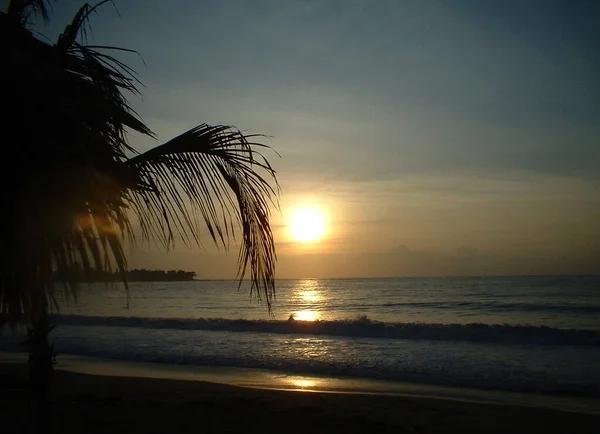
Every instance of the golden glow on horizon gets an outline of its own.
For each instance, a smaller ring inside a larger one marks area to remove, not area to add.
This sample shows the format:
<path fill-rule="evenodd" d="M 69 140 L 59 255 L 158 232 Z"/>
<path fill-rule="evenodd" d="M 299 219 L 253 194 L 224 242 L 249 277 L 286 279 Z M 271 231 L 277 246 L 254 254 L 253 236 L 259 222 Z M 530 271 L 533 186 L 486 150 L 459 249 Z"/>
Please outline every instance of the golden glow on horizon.
<path fill-rule="evenodd" d="M 323 212 L 316 208 L 312 207 L 302 207 L 293 211 L 290 221 L 289 226 L 290 233 L 293 239 L 302 243 L 310 243 L 315 242 L 321 239 L 325 232 L 325 220 Z"/>

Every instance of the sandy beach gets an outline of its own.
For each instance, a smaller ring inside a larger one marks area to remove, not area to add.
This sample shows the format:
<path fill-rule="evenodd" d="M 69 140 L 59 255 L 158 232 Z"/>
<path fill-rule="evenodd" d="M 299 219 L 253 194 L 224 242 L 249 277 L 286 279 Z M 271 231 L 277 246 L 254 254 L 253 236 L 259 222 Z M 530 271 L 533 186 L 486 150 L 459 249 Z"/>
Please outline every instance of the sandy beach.
<path fill-rule="evenodd" d="M 265 390 L 198 381 L 192 381 L 92 375 L 57 370 L 53 397 L 55 433 L 113 433 L 117 432 L 140 433 L 259 433 L 279 432 L 290 433 L 363 433 L 370 432 L 427 433 L 597 433 L 600 426 L 600 415 L 522 406 L 492 404 L 433 398 L 363 394 Z M 29 396 L 24 365 L 2 364 L 0 368 L 0 416 L 2 432 L 7 433 L 29 432 L 32 424 Z"/>

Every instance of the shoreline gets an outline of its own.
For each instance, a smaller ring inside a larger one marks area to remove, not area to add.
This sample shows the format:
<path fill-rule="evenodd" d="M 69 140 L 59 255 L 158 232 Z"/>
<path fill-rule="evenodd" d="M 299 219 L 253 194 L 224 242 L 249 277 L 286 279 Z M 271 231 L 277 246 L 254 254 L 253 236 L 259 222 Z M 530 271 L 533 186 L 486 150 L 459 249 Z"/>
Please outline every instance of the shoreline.
<path fill-rule="evenodd" d="M 428 397 L 355 393 L 303 393 L 296 391 L 269 390 L 200 381 L 86 374 L 56 370 L 52 399 L 54 416 L 53 423 L 55 432 L 68 433 L 162 433 L 166 432 L 187 433 L 295 433 L 302 434 L 342 432 L 347 433 L 383 432 L 406 433 L 540 433 L 594 433 L 600 424 L 600 415 L 505 404 L 478 403 Z M 3 433 L 31 432 L 32 424 L 31 405 L 26 378 L 26 366 L 3 363 L 0 367 L 0 417 Z"/>
<path fill-rule="evenodd" d="M 565 395 L 538 394 L 488 389 L 477 389 L 395 381 L 358 377 L 345 377 L 305 374 L 263 369 L 222 366 L 203 366 L 117 360 L 65 354 L 61 354 L 55 370 L 93 376 L 151 379 L 208 383 L 255 389 L 288 392 L 386 396 L 422 399 L 446 400 L 477 404 L 507 405 L 587 414 L 600 416 L 600 399 Z M 0 352 L 0 368 L 7 364 L 14 365 L 26 363 L 26 354 Z"/>

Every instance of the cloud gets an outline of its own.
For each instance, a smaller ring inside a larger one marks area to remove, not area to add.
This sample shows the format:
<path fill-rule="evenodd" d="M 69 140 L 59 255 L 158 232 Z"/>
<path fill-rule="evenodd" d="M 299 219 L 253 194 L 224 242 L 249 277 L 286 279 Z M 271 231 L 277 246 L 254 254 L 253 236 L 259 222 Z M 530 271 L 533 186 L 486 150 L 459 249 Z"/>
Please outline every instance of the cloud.
<path fill-rule="evenodd" d="M 593 19 L 599 7 L 591 2 L 574 4 L 566 0 L 533 5 L 517 2 L 504 5 L 488 1 L 449 4 L 431 1 L 366 4 L 361 1 L 304 2 L 285 1 L 178 3 L 178 7 L 155 1 L 119 5 L 122 20 L 108 7 L 93 17 L 95 43 L 123 45 L 139 50 L 149 67 L 137 63 L 147 86 L 145 101 L 134 101 L 135 109 L 152 120 L 151 124 L 163 140 L 200 122 L 229 123 L 276 136 L 272 144 L 283 154 L 282 173 L 320 176 L 324 180 L 359 180 L 388 179 L 411 174 L 452 176 L 457 173 L 504 175 L 527 172 L 598 180 L 600 97 L 600 54 L 594 49 L 600 41 L 600 33 Z M 57 22 L 67 22 L 75 5 L 56 5 Z"/>
<path fill-rule="evenodd" d="M 337 237 L 327 254 L 287 255 L 295 247 L 282 240 L 281 275 L 318 274 L 328 276 L 368 273 L 381 275 L 418 274 L 528 272 L 590 269 L 594 242 L 587 248 L 584 240 L 598 238 L 600 162 L 600 28 L 597 24 L 600 3 L 563 0 L 536 0 L 525 2 L 499 2 L 490 0 L 365 2 L 361 0 L 317 1 L 196 2 L 189 0 L 172 3 L 155 1 L 119 3 L 122 20 L 107 7 L 93 17 L 94 43 L 138 49 L 146 62 L 147 68 L 134 56 L 126 58 L 143 75 L 145 99 L 131 102 L 163 141 L 202 122 L 233 124 L 245 130 L 275 136 L 266 142 L 275 147 L 283 159 L 272 158 L 283 188 L 283 202 L 306 196 L 319 197 L 336 208 L 333 214 L 347 230 L 346 241 Z M 231 270 L 216 259 L 183 254 L 163 259 L 206 269 L 223 277 Z M 58 2 L 55 9 L 59 25 L 41 30 L 52 36 L 71 18 L 79 2 Z M 372 252 L 395 244 L 412 246 L 378 254 Z M 144 150 L 155 143 L 134 137 L 133 144 Z M 162 267 L 158 255 L 146 259 Z M 358 221 L 375 222 L 371 225 L 350 225 Z"/>

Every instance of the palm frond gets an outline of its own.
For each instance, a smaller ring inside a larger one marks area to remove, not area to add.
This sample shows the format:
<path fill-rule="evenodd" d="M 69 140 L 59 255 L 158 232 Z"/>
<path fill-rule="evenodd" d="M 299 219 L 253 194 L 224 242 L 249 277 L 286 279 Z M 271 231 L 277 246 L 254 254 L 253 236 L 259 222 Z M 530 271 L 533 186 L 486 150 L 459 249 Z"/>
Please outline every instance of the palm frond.
<path fill-rule="evenodd" d="M 268 146 L 253 141 L 259 136 L 245 135 L 235 128 L 227 126 L 210 126 L 203 124 L 188 131 L 164 144 L 131 159 L 128 164 L 139 176 L 138 188 L 133 191 L 131 202 L 140 222 L 144 236 L 158 239 L 167 248 L 172 245 L 175 236 L 179 235 L 186 243 L 193 242 L 201 245 L 201 228 L 198 221 L 203 221 L 216 245 L 227 250 L 236 236 L 236 227 L 241 227 L 242 232 L 238 262 L 238 279 L 242 280 L 250 268 L 251 293 L 260 300 L 264 299 L 270 308 L 275 289 L 274 276 L 276 257 L 272 231 L 269 223 L 270 205 L 277 205 L 278 188 L 275 171 L 259 150 Z"/>
<path fill-rule="evenodd" d="M 169 248 L 178 234 L 187 242 L 200 244 L 204 223 L 217 246 L 227 249 L 241 226 L 238 278 L 242 281 L 250 268 L 251 293 L 265 299 L 269 308 L 274 292 L 275 249 L 269 221 L 270 206 L 277 203 L 278 188 L 274 170 L 259 151 L 268 147 L 253 141 L 259 136 L 245 135 L 231 127 L 201 125 L 141 155 L 128 145 L 126 131 L 132 130 L 154 137 L 152 132 L 130 106 L 125 96 L 128 91 L 137 95 L 141 81 L 133 69 L 111 55 L 111 51 L 132 51 L 113 47 L 86 45 L 86 28 L 90 14 L 107 0 L 93 7 L 84 4 L 53 47 L 37 39 L 25 27 L 28 17 L 35 12 L 48 17 L 47 2 L 39 0 L 12 0 L 8 14 L 0 14 L 1 24 L 0 58 L 5 59 L 6 83 L 10 83 L 3 95 L 3 101 L 9 109 L 4 119 L 9 141 L 3 149 L 3 160 L 12 170 L 0 171 L 0 185 L 11 187 L 0 190 L 0 227 L 12 229 L 0 232 L 0 323 L 35 322 L 56 305 L 58 294 L 75 299 L 79 282 L 93 280 L 99 271 L 120 271 L 125 285 L 127 264 L 122 245 L 124 240 L 135 241 L 136 237 L 129 220 L 129 206 L 138 215 L 144 238 L 155 238 Z"/>
<path fill-rule="evenodd" d="M 122 246 L 122 240 L 133 237 L 124 200 L 127 190 L 137 185 L 136 176 L 124 163 L 128 151 L 133 151 L 127 143 L 126 128 L 148 135 L 153 134 L 129 106 L 123 94 L 123 90 L 136 91 L 137 75 L 116 59 L 73 41 L 52 46 L 40 41 L 18 26 L 4 27 L 7 36 L 0 45 L 10 83 L 4 95 L 4 102 L 10 109 L 5 123 L 10 141 L 3 149 L 3 160 L 13 168 L 0 174 L 0 184 L 13 186 L 2 190 L 0 197 L 4 209 L 0 216 L 1 227 L 16 229 L 0 233 L 0 322 L 31 322 L 54 306 L 59 292 L 69 299 L 75 298 L 78 282 L 92 279 L 101 271 L 119 270 L 125 283 L 126 258 Z M 90 11 L 86 9 L 83 20 L 76 17 L 75 24 L 84 22 Z M 69 35 L 77 35 L 78 27 L 71 26 Z"/>
<path fill-rule="evenodd" d="M 98 110 L 102 110 L 105 115 L 95 117 L 106 127 L 112 126 L 110 138 L 120 158 L 124 158 L 124 151 L 136 153 L 134 149 L 130 147 L 125 139 L 125 128 L 129 128 L 142 134 L 154 137 L 152 132 L 139 117 L 129 104 L 123 92 L 127 91 L 135 95 L 140 95 L 138 87 L 143 85 L 137 73 L 130 67 L 116 58 L 98 50 L 127 52 L 137 54 L 135 51 L 117 47 L 85 45 L 77 41 L 79 37 L 86 41 L 86 25 L 91 14 L 99 7 L 107 3 L 113 4 L 112 0 L 105 0 L 92 7 L 86 3 L 80 8 L 71 22 L 59 37 L 56 46 L 63 70 L 73 75 L 80 80 L 82 86 L 87 84 L 85 92 L 79 99 L 84 101 L 91 96 L 95 101 L 102 100 L 99 104 L 89 104 L 88 107 L 94 107 Z"/>
<path fill-rule="evenodd" d="M 58 307 L 58 295 L 66 301 L 75 300 L 79 284 L 83 281 L 91 281 L 98 275 L 97 271 L 120 271 L 127 287 L 125 278 L 126 260 L 121 241 L 123 236 L 131 230 L 124 207 L 106 200 L 114 196 L 112 182 L 108 181 L 104 185 L 92 179 L 93 173 L 86 170 L 75 170 L 57 165 L 43 173 L 28 173 L 32 185 L 20 189 L 10 196 L 5 193 L 3 199 L 9 199 L 9 213 L 0 215 L 0 221 L 13 229 L 2 234 L 2 259 L 0 263 L 0 325 L 4 322 L 15 323 L 20 322 L 31 323 L 48 311 Z M 69 188 L 75 178 L 80 184 Z"/>
<path fill-rule="evenodd" d="M 24 26 L 28 24 L 32 15 L 40 15 L 45 22 L 49 22 L 49 12 L 51 9 L 51 2 L 47 0 L 10 0 L 7 11 L 7 15 L 12 19 Z"/>
<path fill-rule="evenodd" d="M 96 12 L 98 8 L 108 3 L 112 4 L 118 15 L 118 11 L 113 0 L 103 0 L 93 6 L 87 3 L 85 3 L 79 8 L 70 24 L 66 26 L 65 31 L 60 35 L 56 46 L 60 49 L 71 46 L 76 42 L 77 38 L 81 38 L 84 43 L 87 43 L 88 36 L 88 32 L 91 28 L 89 23 L 89 19 L 92 14 Z"/>

